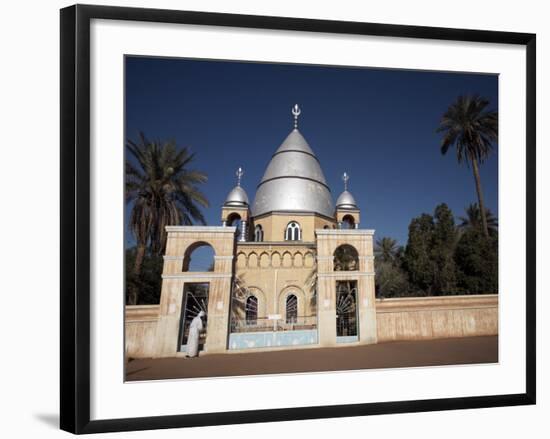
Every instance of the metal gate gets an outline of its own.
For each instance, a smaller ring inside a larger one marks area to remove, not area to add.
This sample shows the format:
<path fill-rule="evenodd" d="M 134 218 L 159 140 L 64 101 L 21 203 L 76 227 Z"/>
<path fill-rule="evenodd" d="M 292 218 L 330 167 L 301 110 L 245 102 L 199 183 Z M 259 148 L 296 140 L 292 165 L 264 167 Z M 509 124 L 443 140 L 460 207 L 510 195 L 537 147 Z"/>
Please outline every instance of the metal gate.
<path fill-rule="evenodd" d="M 357 297 L 356 281 L 338 281 L 336 287 L 336 319 L 337 341 L 342 342 L 358 341 Z"/>

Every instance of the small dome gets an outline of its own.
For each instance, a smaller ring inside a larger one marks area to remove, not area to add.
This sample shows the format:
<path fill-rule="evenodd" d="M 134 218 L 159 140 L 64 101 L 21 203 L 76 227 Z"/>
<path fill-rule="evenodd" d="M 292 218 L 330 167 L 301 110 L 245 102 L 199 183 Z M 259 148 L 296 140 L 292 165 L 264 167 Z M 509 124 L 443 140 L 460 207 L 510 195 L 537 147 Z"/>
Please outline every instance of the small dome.
<path fill-rule="evenodd" d="M 341 193 L 337 200 L 336 205 L 337 208 L 350 209 L 357 209 L 356 201 L 355 200 L 353 196 L 349 191 L 345 190 L 345 191 Z"/>
<path fill-rule="evenodd" d="M 246 193 L 242 187 L 236 185 L 231 191 L 228 195 L 225 201 L 224 206 L 248 206 L 249 202 L 248 197 Z"/>

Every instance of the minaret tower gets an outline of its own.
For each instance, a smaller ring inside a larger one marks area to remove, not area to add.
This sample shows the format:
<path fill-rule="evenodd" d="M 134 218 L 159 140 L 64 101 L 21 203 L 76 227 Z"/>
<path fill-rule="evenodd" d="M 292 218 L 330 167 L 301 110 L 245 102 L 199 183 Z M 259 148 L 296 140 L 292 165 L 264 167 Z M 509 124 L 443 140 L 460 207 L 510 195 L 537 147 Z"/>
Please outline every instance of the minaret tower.
<path fill-rule="evenodd" d="M 249 202 L 248 197 L 245 191 L 241 186 L 241 180 L 244 174 L 243 168 L 239 167 L 236 172 L 237 184 L 228 195 L 222 207 L 222 226 L 233 226 L 236 221 L 240 220 L 241 224 L 238 241 L 247 241 L 248 237 L 249 207 Z"/>
<path fill-rule="evenodd" d="M 352 194 L 348 190 L 348 183 L 350 178 L 346 171 L 343 173 L 342 179 L 344 183 L 344 190 L 337 199 L 336 206 L 336 219 L 340 230 L 345 224 L 350 228 L 358 229 L 360 220 L 360 211 Z"/>

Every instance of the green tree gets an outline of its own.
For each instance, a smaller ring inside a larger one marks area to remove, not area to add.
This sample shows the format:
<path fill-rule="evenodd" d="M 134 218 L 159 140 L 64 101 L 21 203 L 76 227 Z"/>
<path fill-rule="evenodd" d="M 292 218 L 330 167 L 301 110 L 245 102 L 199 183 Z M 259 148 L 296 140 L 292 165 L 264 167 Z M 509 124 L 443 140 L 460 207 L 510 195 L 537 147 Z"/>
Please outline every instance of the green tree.
<path fill-rule="evenodd" d="M 455 146 L 458 163 L 465 162 L 472 165 L 476 188 L 481 214 L 482 229 L 485 236 L 489 236 L 485 207 L 483 197 L 479 167 L 488 157 L 492 149 L 492 144 L 498 140 L 498 111 L 486 109 L 489 104 L 488 100 L 477 95 L 471 96 L 467 95 L 458 97 L 456 101 L 447 109 L 440 122 L 437 132 L 443 133 L 441 144 L 441 153 L 445 155 L 451 147 Z"/>
<path fill-rule="evenodd" d="M 454 261 L 454 253 L 457 240 L 457 232 L 452 212 L 444 202 L 436 207 L 434 214 L 434 225 L 431 243 L 431 250 L 430 254 L 433 265 L 434 273 L 432 289 L 433 294 L 437 295 L 444 294 L 452 294 L 456 292 L 456 269 Z"/>
<path fill-rule="evenodd" d="M 493 235 L 488 240 L 478 228 L 470 228 L 463 233 L 457 245 L 454 257 L 457 268 L 457 280 L 461 293 L 468 294 L 498 293 L 498 235 Z"/>
<path fill-rule="evenodd" d="M 144 256 L 140 275 L 136 276 L 133 269 L 137 251 L 135 246 L 126 250 L 125 254 L 126 280 L 126 303 L 138 303 L 143 304 L 156 304 L 160 303 L 161 282 L 161 278 L 163 266 L 163 256 L 153 255 L 148 253 Z M 139 292 L 139 298 L 132 297 L 136 292 Z"/>
<path fill-rule="evenodd" d="M 138 142 L 128 140 L 126 146 L 128 156 L 125 162 L 125 201 L 132 204 L 128 225 L 136 240 L 136 253 L 133 265 L 133 277 L 139 280 L 144 259 L 148 251 L 152 255 L 162 255 L 166 244 L 165 225 L 190 224 L 194 221 L 206 224 L 199 206 L 208 207 L 208 201 L 198 188 L 199 184 L 206 182 L 207 176 L 203 173 L 189 168 L 195 156 L 189 152 L 187 148 L 178 148 L 174 141 L 164 142 L 151 142 L 142 133 Z M 135 304 L 138 300 L 138 290 L 134 289 L 129 298 L 129 304 Z"/>
<path fill-rule="evenodd" d="M 482 230 L 481 216 L 479 207 L 477 203 L 471 203 L 465 210 L 467 216 L 459 217 L 460 222 L 459 227 L 462 230 L 473 228 L 474 229 Z M 487 207 L 486 211 L 486 215 L 487 226 L 489 230 L 489 234 L 492 235 L 496 234 L 498 231 L 498 220 Z"/>
<path fill-rule="evenodd" d="M 376 257 L 375 260 L 375 287 L 377 297 L 395 297 L 404 296 L 409 293 L 409 285 L 406 273 L 401 269 L 403 248 L 399 246 L 396 240 L 390 237 L 384 237 L 376 241 L 374 252 Z"/>
<path fill-rule="evenodd" d="M 412 220 L 409 226 L 409 233 L 407 245 L 404 252 L 403 267 L 408 275 L 412 290 L 419 295 L 447 295 L 456 293 L 456 269 L 454 259 L 454 252 L 457 241 L 457 233 L 452 212 L 444 202 L 436 207 L 434 215 L 424 214 Z"/>
<path fill-rule="evenodd" d="M 413 219 L 409 226 L 408 242 L 404 254 L 404 267 L 408 275 L 411 286 L 415 293 L 421 295 L 431 294 L 434 278 L 434 269 L 431 254 L 434 224 L 433 217 L 428 214 L 422 214 L 421 216 Z"/>
<path fill-rule="evenodd" d="M 377 297 L 399 297 L 408 295 L 410 287 L 406 274 L 401 267 L 393 262 L 387 262 L 375 260 L 375 270 L 376 274 L 375 281 L 376 293 Z"/>

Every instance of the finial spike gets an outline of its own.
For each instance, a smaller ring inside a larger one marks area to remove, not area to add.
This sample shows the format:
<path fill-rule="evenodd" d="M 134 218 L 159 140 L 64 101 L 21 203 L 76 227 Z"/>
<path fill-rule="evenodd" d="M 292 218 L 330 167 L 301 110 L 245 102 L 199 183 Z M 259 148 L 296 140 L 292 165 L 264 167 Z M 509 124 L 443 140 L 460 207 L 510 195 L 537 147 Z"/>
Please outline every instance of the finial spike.
<path fill-rule="evenodd" d="M 301 113 L 301 110 L 298 104 L 295 104 L 293 108 L 292 109 L 292 113 L 294 117 L 294 129 L 297 129 L 298 127 L 298 118 Z"/>
<path fill-rule="evenodd" d="M 344 180 L 344 190 L 347 191 L 349 178 L 350 178 L 346 171 L 343 175 L 342 178 L 343 182 Z"/>
<path fill-rule="evenodd" d="M 239 186 L 241 185 L 241 181 L 243 174 L 244 176 L 244 172 L 243 170 L 240 166 L 236 172 L 237 180 L 237 186 Z"/>

